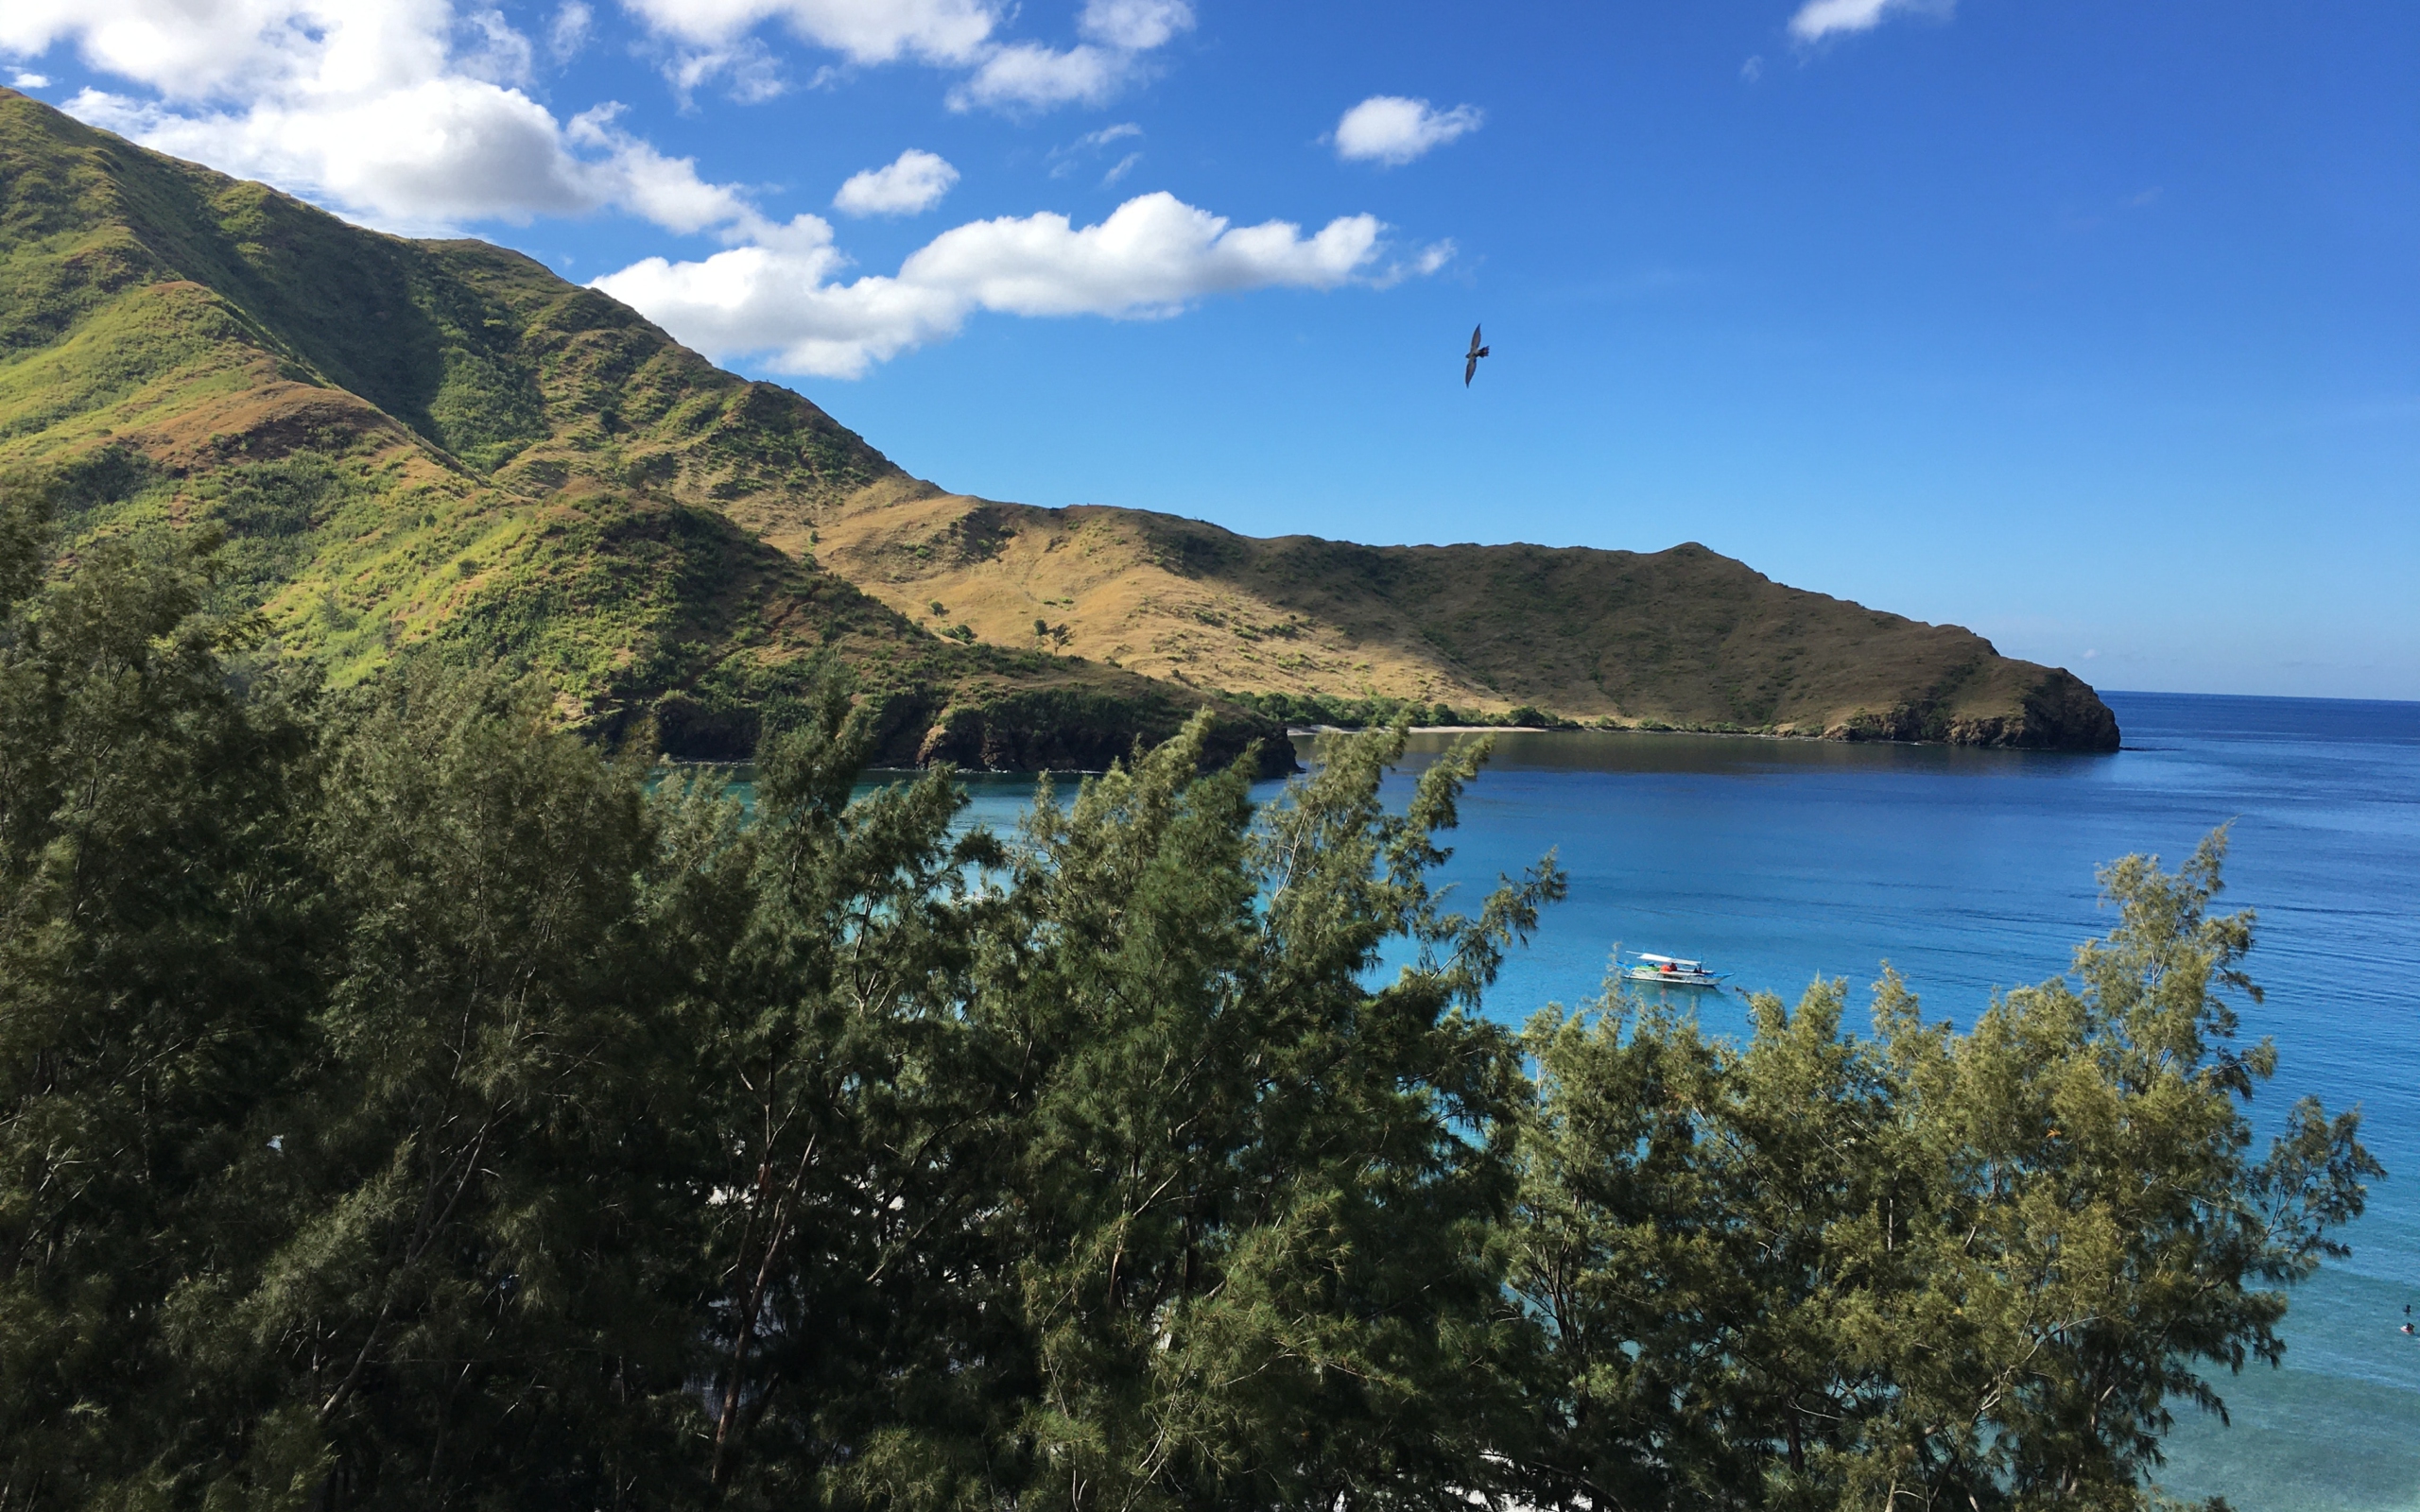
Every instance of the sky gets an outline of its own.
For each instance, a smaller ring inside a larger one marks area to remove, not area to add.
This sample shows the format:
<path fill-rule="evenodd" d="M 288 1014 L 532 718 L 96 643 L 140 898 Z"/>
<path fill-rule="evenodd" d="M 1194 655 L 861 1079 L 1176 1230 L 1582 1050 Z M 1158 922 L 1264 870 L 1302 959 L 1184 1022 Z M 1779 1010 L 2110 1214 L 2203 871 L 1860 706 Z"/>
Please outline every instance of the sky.
<path fill-rule="evenodd" d="M 0 7 L 0 79 L 94 123 L 404 234 L 485 236 L 614 294 L 731 369 L 794 386 L 917 475 L 995 499 L 1163 509 L 1256 535 L 1306 533 L 1384 543 L 1516 541 L 1651 551 L 1696 540 L 1784 582 L 1985 634 L 2001 649 L 2121 689 L 2420 699 L 2420 9 L 2368 0 L 1713 0 L 1511 5 L 1199 0 L 556 0 L 493 8 L 444 0 L 9 0 Z M 1461 352 L 1481 320 L 1492 353 L 1465 388 Z"/>

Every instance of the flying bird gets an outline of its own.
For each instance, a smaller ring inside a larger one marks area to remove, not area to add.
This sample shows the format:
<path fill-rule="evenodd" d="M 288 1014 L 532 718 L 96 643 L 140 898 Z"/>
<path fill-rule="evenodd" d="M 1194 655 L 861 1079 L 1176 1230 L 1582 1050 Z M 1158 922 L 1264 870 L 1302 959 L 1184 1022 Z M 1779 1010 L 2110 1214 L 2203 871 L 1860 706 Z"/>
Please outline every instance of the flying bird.
<path fill-rule="evenodd" d="M 1469 387 L 1479 360 L 1489 354 L 1489 350 L 1482 342 L 1480 327 L 1475 325 L 1466 357 L 1465 371 L 1465 387 Z"/>

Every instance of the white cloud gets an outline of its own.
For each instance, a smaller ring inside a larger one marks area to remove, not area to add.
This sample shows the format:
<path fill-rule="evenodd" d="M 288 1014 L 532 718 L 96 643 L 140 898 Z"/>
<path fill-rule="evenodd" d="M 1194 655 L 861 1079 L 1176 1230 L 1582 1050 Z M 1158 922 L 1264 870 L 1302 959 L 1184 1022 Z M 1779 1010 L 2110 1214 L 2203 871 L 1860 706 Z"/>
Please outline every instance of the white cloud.
<path fill-rule="evenodd" d="M 1456 244 L 1450 237 L 1419 249 L 1410 260 L 1389 268 L 1376 281 L 1377 286 L 1392 286 L 1409 277 L 1423 277 L 1434 274 L 1449 263 L 1459 250 Z"/>
<path fill-rule="evenodd" d="M 1142 160 L 1143 154 L 1139 151 L 1127 153 L 1104 173 L 1099 185 L 1104 188 L 1114 185 L 1127 176 Z"/>
<path fill-rule="evenodd" d="M 30 72 L 17 72 L 11 79 L 12 87 L 21 90 L 36 90 L 47 88 L 51 80 L 42 74 Z"/>
<path fill-rule="evenodd" d="M 906 260 L 899 276 L 904 283 L 959 291 L 982 308 L 1028 316 L 1098 315 L 1118 317 L 1170 314 L 1201 295 L 1271 285 L 1332 288 L 1347 282 L 1377 256 L 1381 225 L 1370 215 L 1339 217 L 1307 238 L 1295 224 L 1275 220 L 1243 228 L 1160 191 L 1128 200 L 1101 223 L 1078 230 L 1065 215 L 1047 213 L 976 222 L 944 232 Z"/>
<path fill-rule="evenodd" d="M 880 63 L 909 58 L 929 62 L 963 65 L 978 61 L 1000 17 L 994 6 L 981 0 L 623 0 L 624 6 L 658 32 L 701 47 L 719 48 L 731 44 L 765 22 L 778 20 L 802 41 L 840 53 L 854 63 Z"/>
<path fill-rule="evenodd" d="M 1135 54 L 1157 49 L 1195 25 L 1195 17 L 1186 0 L 1088 0 L 1079 17 L 1079 30 L 1083 36 L 1115 49 Z"/>
<path fill-rule="evenodd" d="M 865 277 L 844 286 L 825 281 L 842 260 L 836 251 L 745 247 L 690 263 L 652 257 L 596 282 L 596 286 L 638 309 L 687 343 L 719 357 L 769 352 L 778 371 L 852 378 L 911 346 L 955 333 L 967 312 L 962 302 L 945 292 L 913 288 L 890 278 Z"/>
<path fill-rule="evenodd" d="M 491 217 L 510 222 L 617 207 L 678 231 L 716 230 L 736 240 L 757 239 L 765 225 L 737 190 L 700 180 L 691 160 L 667 158 L 613 125 L 617 107 L 599 108 L 564 124 L 523 89 L 533 62 L 532 43 L 495 10 L 458 11 L 448 0 L 10 0 L 0 8 L 0 52 L 31 58 L 61 44 L 135 90 L 86 88 L 66 104 L 71 113 L 166 151 L 280 185 L 387 229 L 431 232 Z"/>
<path fill-rule="evenodd" d="M 491 10 L 475 13 L 463 28 L 473 40 L 472 44 L 458 53 L 453 66 L 475 78 L 509 86 L 526 85 L 531 81 L 534 54 L 530 39 L 510 26 L 499 11 Z"/>
<path fill-rule="evenodd" d="M 549 28 L 549 49 L 557 63 L 567 62 L 584 48 L 594 32 L 594 14 L 591 7 L 580 0 L 568 0 L 559 9 Z"/>
<path fill-rule="evenodd" d="M 1144 135 L 1139 124 L 1128 122 L 1115 124 L 1082 135 L 1070 144 L 1051 148 L 1046 155 L 1050 178 L 1067 178 L 1087 163 L 1098 161 L 1105 148 L 1118 142 Z M 1141 153 L 1129 151 L 1104 182 L 1113 182 L 1140 160 Z"/>
<path fill-rule="evenodd" d="M 1955 0 L 1806 0 L 1789 24 L 1790 34 L 1803 43 L 1814 43 L 1831 34 L 1870 30 L 1893 14 L 1918 10 L 1947 11 Z"/>
<path fill-rule="evenodd" d="M 1033 41 L 1001 42 L 994 34 L 1015 8 L 1002 0 L 622 0 L 625 8 L 678 50 L 666 68 L 683 97 L 710 78 L 732 72 L 744 97 L 764 97 L 780 86 L 752 32 L 761 26 L 778 23 L 800 41 L 836 52 L 850 63 L 873 64 L 908 60 L 972 71 L 948 95 L 952 108 L 1025 112 L 1078 103 L 1100 104 L 1149 71 L 1145 57 L 1196 24 L 1189 0 L 1085 0 L 1076 24 L 1081 41 L 1063 51 Z"/>
<path fill-rule="evenodd" d="M 1102 104 L 1127 83 L 1135 66 L 1134 55 L 1084 43 L 1063 52 L 1034 43 L 1020 43 L 994 50 L 974 75 L 950 93 L 951 109 L 1041 110 L 1072 103 Z"/>
<path fill-rule="evenodd" d="M 1101 105 L 1150 69 L 1145 55 L 1194 26 L 1195 15 L 1186 0 L 1088 0 L 1079 16 L 1078 30 L 1087 40 L 1063 52 L 1028 41 L 991 49 L 974 74 L 950 94 L 949 105 L 959 112 L 980 107 L 1009 112 L 1042 110 L 1067 104 Z"/>
<path fill-rule="evenodd" d="M 559 126 L 549 112 L 519 92 L 458 77 L 343 98 L 264 99 L 242 112 L 194 112 L 90 89 L 66 103 L 68 112 L 180 157 L 199 160 L 243 176 L 265 179 L 391 229 L 434 231 L 479 217 L 525 222 L 535 215 L 579 215 L 613 200 L 614 165 L 585 163 L 566 151 Z"/>
<path fill-rule="evenodd" d="M 921 213 L 938 202 L 960 178 L 958 170 L 937 154 L 910 148 L 883 168 L 861 170 L 844 182 L 833 200 L 835 208 L 853 215 L 902 215 Z"/>
<path fill-rule="evenodd" d="M 1333 135 L 1338 156 L 1348 161 L 1372 161 L 1387 165 L 1401 165 L 1478 129 L 1484 120 L 1483 112 L 1474 106 L 1462 105 L 1439 112 L 1425 99 L 1380 95 L 1364 100 L 1344 112 Z"/>
<path fill-rule="evenodd" d="M 691 108 L 695 92 L 717 77 L 727 77 L 730 96 L 743 104 L 761 103 L 786 93 L 788 87 L 779 60 L 759 39 L 744 36 L 727 45 L 706 48 L 683 48 L 663 61 L 663 71 L 683 111 Z"/>
<path fill-rule="evenodd" d="M 851 378 L 911 347 L 953 335 L 977 310 L 1031 317 L 1098 316 L 1124 318 L 1166 317 L 1206 296 L 1266 287 L 1331 289 L 1354 283 L 1376 284 L 1438 266 L 1435 248 L 1408 266 L 1385 266 L 1381 224 L 1367 215 L 1336 218 L 1313 234 L 1282 220 L 1243 228 L 1161 192 L 1130 199 L 1099 224 L 1080 228 L 1055 213 L 977 221 L 945 232 L 908 258 L 894 276 L 869 275 L 844 284 L 831 281 L 844 261 L 829 243 L 801 236 L 785 249 L 746 246 L 695 263 L 651 258 L 596 281 L 595 285 L 634 306 L 684 341 L 720 358 L 767 353 L 774 369 Z"/>

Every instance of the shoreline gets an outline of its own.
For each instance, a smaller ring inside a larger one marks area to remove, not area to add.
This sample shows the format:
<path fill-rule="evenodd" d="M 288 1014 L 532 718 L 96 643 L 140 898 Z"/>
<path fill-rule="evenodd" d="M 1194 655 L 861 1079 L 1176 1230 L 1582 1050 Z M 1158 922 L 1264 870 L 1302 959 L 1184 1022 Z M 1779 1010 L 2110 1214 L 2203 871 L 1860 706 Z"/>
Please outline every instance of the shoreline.
<path fill-rule="evenodd" d="M 2106 749 L 1974 744 L 1941 740 L 1910 740 L 1866 737 L 1838 737 L 1816 733 L 1676 728 L 1572 726 L 1551 727 L 1463 725 L 1417 725 L 1409 727 L 1409 733 L 1667 736 L 1690 736 L 1714 739 L 1763 740 L 1824 745 L 2014 752 L 2031 755 L 2100 756 L 2134 747 L 2120 747 Z M 1357 734 L 1377 727 L 1305 726 L 1288 725 L 1288 737 Z"/>
<path fill-rule="evenodd" d="M 1953 742 L 1830 737 L 1819 734 L 1669 728 L 1566 726 L 1413 725 L 1409 733 L 1453 735 L 1547 735 L 1692 736 L 1710 739 L 1766 741 L 1848 747 L 1892 747 L 1999 752 L 2045 756 L 2101 756 L 2111 752 L 2036 747 L 1965 745 Z M 1030 768 L 969 767 L 959 767 L 959 775 L 1009 778 L 1048 776 L 1085 777 L 1102 775 L 1106 768 L 1066 767 Z M 752 758 L 735 760 L 660 757 L 659 768 L 732 770 L 755 765 Z M 1284 731 L 1289 740 L 1365 733 L 1375 726 L 1288 725 Z M 919 775 L 927 767 L 873 763 L 863 769 L 867 774 Z"/>
<path fill-rule="evenodd" d="M 1571 726 L 1550 727 L 1482 725 L 1416 725 L 1409 727 L 1410 733 L 1489 734 L 1691 736 L 1724 739 L 1746 739 L 1856 745 L 1938 746 L 1953 748 L 1991 748 L 1979 747 L 1956 747 L 1952 742 L 1836 738 L 1814 734 L 1674 728 Z M 1286 730 L 1288 737 L 1363 733 L 1376 726 L 1289 725 Z"/>

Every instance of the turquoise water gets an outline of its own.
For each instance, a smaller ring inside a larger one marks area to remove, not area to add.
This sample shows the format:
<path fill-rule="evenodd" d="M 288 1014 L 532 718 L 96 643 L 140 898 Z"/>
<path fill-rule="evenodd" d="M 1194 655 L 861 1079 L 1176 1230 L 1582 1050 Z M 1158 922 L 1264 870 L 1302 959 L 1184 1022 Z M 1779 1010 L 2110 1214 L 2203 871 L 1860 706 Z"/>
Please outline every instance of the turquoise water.
<path fill-rule="evenodd" d="M 2095 866 L 2134 850 L 2176 863 L 2213 826 L 2234 821 L 2226 903 L 2256 909 L 2261 922 L 2251 969 L 2269 995 L 2244 1015 L 2247 1033 L 2275 1038 L 2281 1067 L 2255 1110 L 2273 1117 L 2304 1091 L 2365 1109 L 2365 1141 L 2397 1178 L 2374 1187 L 2369 1213 L 2346 1232 L 2356 1253 L 2294 1294 L 2287 1365 L 2221 1382 L 2233 1426 L 2196 1416 L 2180 1425 L 2162 1481 L 2176 1495 L 2223 1494 L 2242 1512 L 2420 1510 L 2420 1345 L 2397 1332 L 2405 1306 L 2420 1299 L 2420 704 L 2108 694 L 2127 737 L 2117 755 L 2071 756 L 1667 735 L 1509 733 L 1466 803 L 1448 875 L 1478 888 L 1556 849 L 1572 891 L 1490 995 L 1490 1012 L 1514 1023 L 1549 1000 L 1572 1005 L 1596 993 L 1614 945 L 1707 958 L 1740 985 L 1791 995 L 1820 974 L 1868 984 L 1887 958 L 1924 997 L 1929 1014 L 1969 1022 L 1993 991 L 2061 972 L 2076 942 L 2109 927 L 2096 904 Z M 1030 794 L 1027 779 L 977 779 L 976 816 L 1005 826 Z M 1700 994 L 1709 1023 L 1741 1022 L 1736 1001 Z M 1418 736 L 1414 766 L 1444 747 L 1448 737 Z"/>

